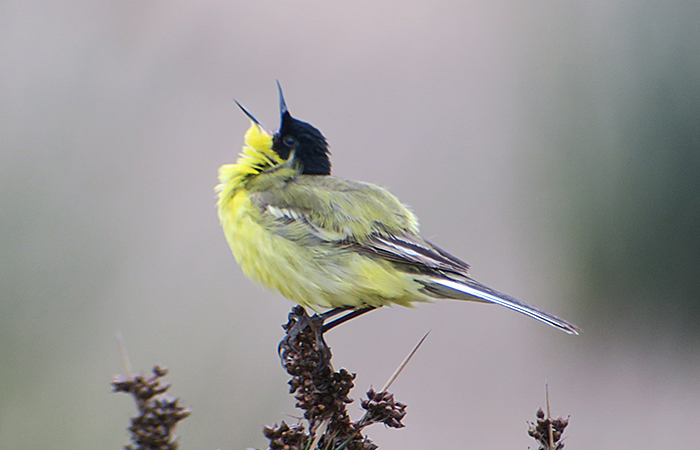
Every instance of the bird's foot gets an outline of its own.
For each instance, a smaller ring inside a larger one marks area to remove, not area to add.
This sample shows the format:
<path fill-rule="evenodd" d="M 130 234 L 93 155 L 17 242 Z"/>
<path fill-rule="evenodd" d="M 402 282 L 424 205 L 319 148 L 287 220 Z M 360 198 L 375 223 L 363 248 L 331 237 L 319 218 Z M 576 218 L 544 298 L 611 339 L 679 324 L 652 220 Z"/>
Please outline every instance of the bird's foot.
<path fill-rule="evenodd" d="M 286 335 L 279 345 L 278 350 L 282 365 L 287 369 L 291 363 L 295 363 L 302 359 L 306 361 L 313 361 L 315 367 L 304 367 L 314 371 L 318 371 L 329 365 L 332 356 L 331 351 L 323 336 L 323 324 L 326 318 L 323 314 L 319 315 L 309 316 L 304 308 L 296 305 L 289 314 L 289 322 L 282 327 L 286 330 Z"/>

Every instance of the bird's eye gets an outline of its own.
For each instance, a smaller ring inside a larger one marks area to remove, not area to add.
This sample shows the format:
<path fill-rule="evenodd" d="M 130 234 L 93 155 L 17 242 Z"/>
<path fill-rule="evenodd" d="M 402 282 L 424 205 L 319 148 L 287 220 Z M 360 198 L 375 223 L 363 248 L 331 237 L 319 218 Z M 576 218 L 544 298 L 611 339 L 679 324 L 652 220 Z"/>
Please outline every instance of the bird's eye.
<path fill-rule="evenodd" d="M 293 147 L 296 143 L 296 139 L 292 136 L 286 136 L 283 140 L 284 144 L 288 147 Z"/>

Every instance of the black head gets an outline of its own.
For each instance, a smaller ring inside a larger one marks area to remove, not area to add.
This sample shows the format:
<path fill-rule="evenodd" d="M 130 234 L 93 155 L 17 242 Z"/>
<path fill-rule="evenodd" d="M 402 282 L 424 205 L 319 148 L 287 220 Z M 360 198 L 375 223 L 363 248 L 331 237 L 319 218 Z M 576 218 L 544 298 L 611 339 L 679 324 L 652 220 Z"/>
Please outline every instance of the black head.
<path fill-rule="evenodd" d="M 281 124 L 279 130 L 273 137 L 273 149 L 282 159 L 287 160 L 292 154 L 293 162 L 301 167 L 301 174 L 312 175 L 331 175 L 331 165 L 327 141 L 318 129 L 308 123 L 297 120 L 292 117 L 287 109 L 282 93 L 281 88 L 278 83 L 280 102 Z"/>

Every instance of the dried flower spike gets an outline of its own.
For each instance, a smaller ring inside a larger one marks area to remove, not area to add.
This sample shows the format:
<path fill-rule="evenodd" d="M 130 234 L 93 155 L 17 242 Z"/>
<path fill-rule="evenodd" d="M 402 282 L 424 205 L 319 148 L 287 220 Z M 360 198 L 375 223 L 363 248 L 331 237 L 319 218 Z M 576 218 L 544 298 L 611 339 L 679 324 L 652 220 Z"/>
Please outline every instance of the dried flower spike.
<path fill-rule="evenodd" d="M 568 424 L 569 418 L 564 419 L 560 417 L 556 419 L 545 418 L 545 412 L 540 408 L 536 413 L 537 421 L 534 423 L 529 422 L 529 427 L 528 434 L 538 442 L 538 450 L 562 450 L 564 447 L 562 440 L 563 433 Z M 552 433 L 552 441 L 550 444 L 550 426 Z"/>
<path fill-rule="evenodd" d="M 170 384 L 161 384 L 161 378 L 167 374 L 167 368 L 160 366 L 154 366 L 153 375 L 149 377 L 140 374 L 132 377 L 125 378 L 117 375 L 112 382 L 114 392 L 125 392 L 131 394 L 136 403 L 139 415 L 132 418 L 129 430 L 131 434 L 131 444 L 125 445 L 124 450 L 178 450 L 178 445 L 174 431 L 177 423 L 189 416 L 192 411 L 179 405 L 179 400 L 168 397 L 165 392 L 170 388 Z"/>

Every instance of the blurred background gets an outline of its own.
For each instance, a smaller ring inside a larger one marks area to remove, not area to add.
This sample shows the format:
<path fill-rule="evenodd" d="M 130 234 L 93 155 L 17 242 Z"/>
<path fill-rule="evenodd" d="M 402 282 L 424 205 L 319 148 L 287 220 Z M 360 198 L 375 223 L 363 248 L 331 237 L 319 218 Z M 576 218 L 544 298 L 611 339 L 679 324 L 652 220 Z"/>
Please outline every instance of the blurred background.
<path fill-rule="evenodd" d="M 319 127 L 331 142 L 335 175 L 386 186 L 421 216 L 423 236 L 472 264 L 474 278 L 576 322 L 584 332 L 576 338 L 499 307 L 446 301 L 411 309 L 386 307 L 328 333 L 336 364 L 357 373 L 355 400 L 371 386 L 380 387 L 426 330 L 432 334 L 391 390 L 409 406 L 405 429 L 369 428 L 368 435 L 383 449 L 468 448 L 536 448 L 525 430 L 544 400 L 544 384 L 548 381 L 553 415 L 571 415 L 566 448 L 688 448 L 700 444 L 700 3 L 694 0 L 646 1 L 288 1 L 1 2 L 0 14 L 0 448 L 119 449 L 127 440 L 126 425 L 135 408 L 130 397 L 109 393 L 112 376 L 123 372 L 115 334 L 122 332 L 135 371 L 148 371 L 156 361 L 170 367 L 171 392 L 195 412 L 178 428 L 182 449 L 268 448 L 261 427 L 298 416 L 275 351 L 291 303 L 248 282 L 234 262 L 217 221 L 214 191 L 218 166 L 235 161 L 249 122 L 232 101 L 235 97 L 272 130 L 279 124 L 275 78 L 281 81 L 291 113 Z M 356 419 L 361 415 L 358 400 L 349 409 Z"/>

